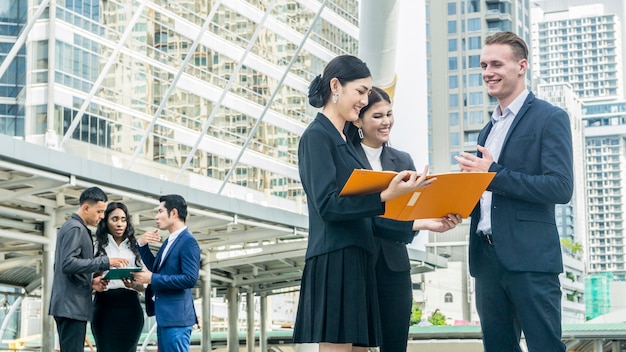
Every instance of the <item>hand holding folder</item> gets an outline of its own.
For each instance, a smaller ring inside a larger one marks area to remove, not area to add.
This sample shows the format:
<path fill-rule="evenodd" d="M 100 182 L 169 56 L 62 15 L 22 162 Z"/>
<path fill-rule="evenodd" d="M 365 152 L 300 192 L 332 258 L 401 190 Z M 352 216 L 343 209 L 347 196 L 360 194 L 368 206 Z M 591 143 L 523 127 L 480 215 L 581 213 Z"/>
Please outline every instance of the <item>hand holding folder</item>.
<path fill-rule="evenodd" d="M 143 269 L 140 267 L 125 267 L 123 268 L 111 268 L 104 277 L 103 279 L 112 280 L 119 279 L 123 279 L 127 278 L 131 279 L 134 277 L 133 274 L 135 272 L 139 272 Z"/>
<path fill-rule="evenodd" d="M 444 217 L 450 214 L 459 214 L 464 218 L 468 217 L 491 181 L 496 174 L 492 172 L 457 172 L 428 175 L 427 178 L 437 178 L 428 187 L 415 190 L 387 201 L 385 205 L 385 213 L 381 217 L 406 221 L 419 219 Z M 384 191 L 391 181 L 398 173 L 393 171 L 376 171 L 365 169 L 355 169 L 341 192 L 339 196 L 362 195 Z"/>

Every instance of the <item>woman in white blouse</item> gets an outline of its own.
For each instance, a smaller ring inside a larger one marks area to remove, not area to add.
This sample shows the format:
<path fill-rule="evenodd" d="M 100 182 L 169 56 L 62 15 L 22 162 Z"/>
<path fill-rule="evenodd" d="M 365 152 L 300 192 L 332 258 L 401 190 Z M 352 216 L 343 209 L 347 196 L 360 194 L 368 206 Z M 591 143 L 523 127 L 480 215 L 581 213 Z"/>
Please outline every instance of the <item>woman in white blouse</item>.
<path fill-rule="evenodd" d="M 91 326 L 98 352 L 115 352 L 136 351 L 139 338 L 143 328 L 144 316 L 138 294 L 144 290 L 143 285 L 135 283 L 132 279 L 110 280 L 105 291 L 96 293 L 94 303 L 95 308 Z M 124 258 L 128 260 L 131 266 L 143 267 L 143 265 L 137 248 L 137 244 L 127 207 L 121 202 L 110 202 L 104 214 L 104 220 L 99 223 L 96 232 L 95 256 L 110 256 Z"/>

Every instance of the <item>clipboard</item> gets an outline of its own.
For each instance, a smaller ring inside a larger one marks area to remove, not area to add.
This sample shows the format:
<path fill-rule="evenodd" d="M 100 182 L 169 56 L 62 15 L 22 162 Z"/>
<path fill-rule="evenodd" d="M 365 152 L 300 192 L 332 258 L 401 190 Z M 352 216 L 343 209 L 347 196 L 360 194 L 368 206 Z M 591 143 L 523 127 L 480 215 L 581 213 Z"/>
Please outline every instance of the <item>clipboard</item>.
<path fill-rule="evenodd" d="M 133 278 L 132 272 L 139 272 L 143 269 L 140 267 L 125 267 L 123 268 L 111 268 L 103 278 L 104 279 L 111 280 L 127 278 Z"/>
<path fill-rule="evenodd" d="M 495 172 L 457 172 L 453 173 L 428 174 L 427 178 L 438 178 L 432 184 L 427 187 L 410 192 L 385 202 L 385 213 L 380 217 L 405 221 L 428 218 L 437 218 L 446 216 L 451 213 L 460 215 L 464 218 L 468 218 L 481 196 L 495 176 Z M 339 196 L 364 195 L 383 191 L 397 173 L 393 171 L 377 171 L 365 169 L 355 169 L 342 190 Z"/>

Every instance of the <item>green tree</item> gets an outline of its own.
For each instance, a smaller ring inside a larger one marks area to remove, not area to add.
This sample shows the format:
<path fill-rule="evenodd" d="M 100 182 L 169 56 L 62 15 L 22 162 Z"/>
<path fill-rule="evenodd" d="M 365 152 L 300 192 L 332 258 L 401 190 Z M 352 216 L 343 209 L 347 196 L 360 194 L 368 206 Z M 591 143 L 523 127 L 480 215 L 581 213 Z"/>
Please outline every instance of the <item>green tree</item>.
<path fill-rule="evenodd" d="M 577 256 L 578 254 L 582 254 L 583 250 L 583 247 L 581 243 L 572 241 L 572 239 L 570 238 L 561 238 L 560 242 L 562 246 L 568 250 L 572 255 Z"/>
<path fill-rule="evenodd" d="M 438 310 L 440 309 L 436 309 L 431 315 L 428 320 L 430 323 L 436 326 L 447 325 L 446 322 L 446 317 Z"/>
<path fill-rule="evenodd" d="M 419 303 L 415 301 L 413 301 L 412 306 L 412 312 L 410 321 L 410 325 L 414 325 L 418 324 L 421 320 L 422 316 L 422 311 L 421 307 Z"/>

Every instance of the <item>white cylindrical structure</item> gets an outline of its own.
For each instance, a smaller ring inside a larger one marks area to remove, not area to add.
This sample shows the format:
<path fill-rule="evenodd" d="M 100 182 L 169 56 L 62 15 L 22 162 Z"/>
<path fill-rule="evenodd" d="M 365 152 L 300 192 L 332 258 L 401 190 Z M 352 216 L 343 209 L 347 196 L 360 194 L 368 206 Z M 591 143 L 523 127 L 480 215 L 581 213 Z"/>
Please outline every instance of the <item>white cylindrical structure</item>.
<path fill-rule="evenodd" d="M 398 23 L 399 11 L 398 0 L 361 0 L 360 9 L 359 56 L 367 64 L 372 74 L 374 86 L 388 87 L 394 84 L 395 76 Z"/>

